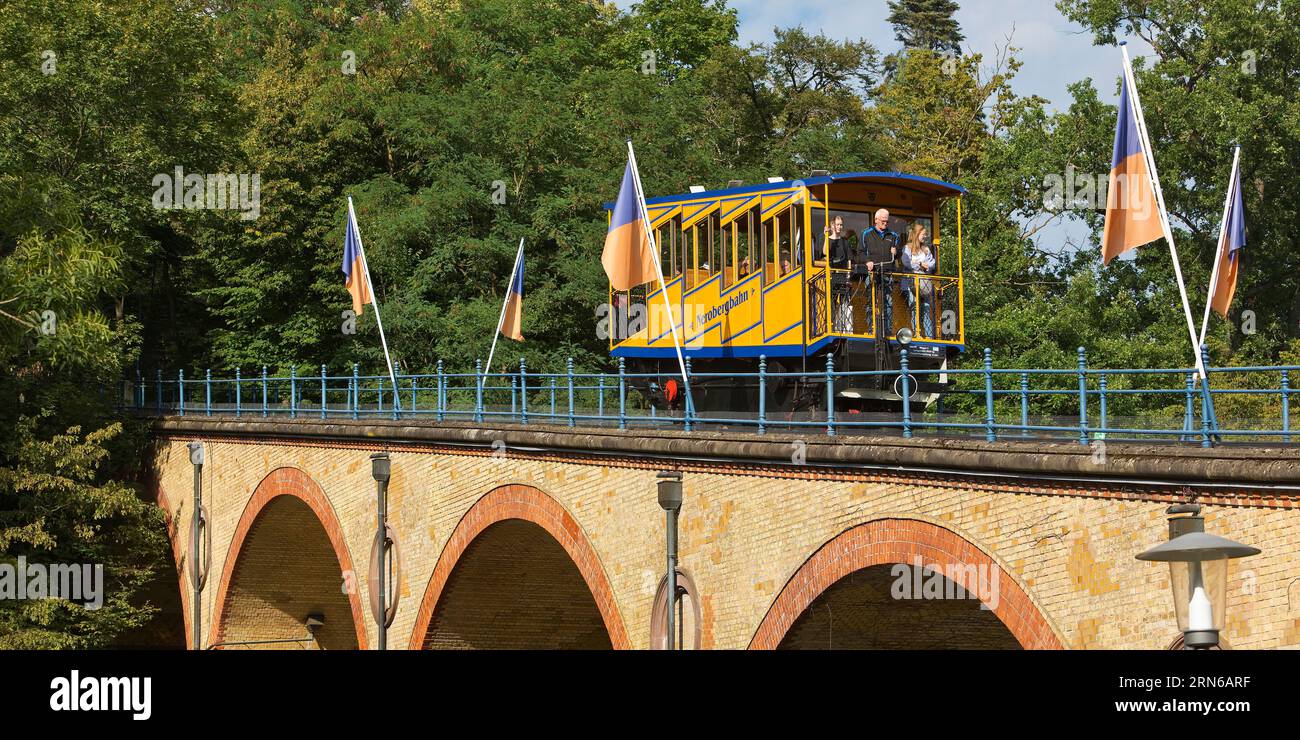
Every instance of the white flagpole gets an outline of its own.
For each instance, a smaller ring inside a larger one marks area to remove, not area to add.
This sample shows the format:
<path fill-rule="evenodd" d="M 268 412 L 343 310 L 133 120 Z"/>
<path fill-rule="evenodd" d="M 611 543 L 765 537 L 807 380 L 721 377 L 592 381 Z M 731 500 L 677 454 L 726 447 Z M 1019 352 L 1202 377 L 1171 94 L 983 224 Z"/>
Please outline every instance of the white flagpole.
<path fill-rule="evenodd" d="M 1136 118 L 1136 124 L 1142 143 L 1144 155 L 1155 192 L 1164 237 L 1168 243 L 1183 307 L 1197 371 L 1202 380 L 1206 380 L 1206 374 L 1195 329 L 1194 322 L 1169 221 L 1151 145 L 1126 45 L 1122 41 L 1121 46 L 1124 64 L 1124 72 Z"/>
<path fill-rule="evenodd" d="M 691 404 L 689 385 L 684 363 L 682 348 L 674 315 L 668 299 L 666 283 L 662 270 L 651 221 L 648 214 L 631 139 L 628 142 L 629 161 L 632 167 L 639 211 L 646 230 L 665 307 L 667 312 L 677 357 L 683 381 L 687 404 Z"/>
<path fill-rule="evenodd" d="M 1206 336 L 1213 297 L 1216 291 L 1220 265 L 1224 250 L 1227 244 L 1227 222 L 1239 173 L 1239 162 L 1241 150 L 1239 145 L 1235 148 L 1234 159 L 1222 216 L 1218 244 L 1215 253 L 1214 260 L 1204 312 L 1199 342 L 1203 344 Z"/>
<path fill-rule="evenodd" d="M 521 237 L 519 246 L 508 284 L 507 289 L 496 329 L 493 336 L 493 340 L 486 367 L 489 374 L 491 374 L 492 361 L 497 341 L 500 335 L 500 331 L 503 324 L 506 307 L 509 301 L 510 294 L 510 290 L 513 285 L 523 251 L 524 242 L 524 238 Z"/>
<path fill-rule="evenodd" d="M 356 231 L 359 252 L 367 285 L 370 291 L 373 306 L 375 310 L 376 320 L 387 365 L 393 389 L 394 410 L 400 410 L 400 394 L 384 333 L 376 291 L 371 279 L 358 224 L 356 219 L 351 195 L 348 199 L 349 216 L 352 224 Z"/>

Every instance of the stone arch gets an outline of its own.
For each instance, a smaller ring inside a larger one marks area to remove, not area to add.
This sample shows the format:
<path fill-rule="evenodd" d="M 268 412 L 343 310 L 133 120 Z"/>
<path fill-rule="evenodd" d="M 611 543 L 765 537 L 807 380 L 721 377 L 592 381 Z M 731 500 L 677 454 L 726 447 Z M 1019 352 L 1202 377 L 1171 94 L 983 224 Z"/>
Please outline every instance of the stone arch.
<path fill-rule="evenodd" d="M 457 566 L 476 539 L 493 525 L 518 519 L 540 527 L 552 539 L 561 546 L 580 574 L 595 603 L 613 649 L 627 649 L 631 647 L 625 627 L 601 562 L 578 523 L 567 510 L 552 497 L 531 486 L 511 484 L 493 489 L 477 501 L 464 515 L 449 538 L 430 577 L 416 617 L 409 645 L 410 649 L 421 649 L 424 645 L 438 605 Z"/>
<path fill-rule="evenodd" d="M 1046 618 L 1016 578 L 991 557 L 964 537 L 942 526 L 918 519 L 881 518 L 848 529 L 824 544 L 796 570 L 775 599 L 751 640 L 750 649 L 775 649 L 798 619 L 815 599 L 842 579 L 860 570 L 874 566 L 913 562 L 918 556 L 924 565 L 945 568 L 950 565 L 972 564 L 999 570 L 997 603 L 990 609 L 1022 647 L 1029 649 L 1063 649 L 1063 643 Z M 980 593 L 979 585 L 966 576 L 965 569 L 958 569 L 957 585 L 973 593 Z"/>
<path fill-rule="evenodd" d="M 320 486 L 303 471 L 288 466 L 273 470 L 261 480 L 246 504 L 225 557 L 209 630 L 208 645 L 221 642 L 226 617 L 231 608 L 232 584 L 241 559 L 245 554 L 248 539 L 259 519 L 268 508 L 284 502 L 284 497 L 304 505 L 323 529 L 342 573 L 356 573 L 338 518 Z M 346 590 L 346 594 L 354 627 L 357 648 L 364 650 L 367 645 L 364 613 L 360 595 L 360 585 Z M 361 578 L 354 578 L 353 583 L 360 583 Z M 341 595 L 343 583 L 341 578 L 339 586 Z"/>

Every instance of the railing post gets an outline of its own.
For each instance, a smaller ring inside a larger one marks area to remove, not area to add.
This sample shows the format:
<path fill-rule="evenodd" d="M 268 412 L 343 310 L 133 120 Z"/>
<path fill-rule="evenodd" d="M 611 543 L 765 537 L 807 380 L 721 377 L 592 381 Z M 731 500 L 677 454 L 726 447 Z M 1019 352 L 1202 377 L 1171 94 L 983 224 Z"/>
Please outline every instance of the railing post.
<path fill-rule="evenodd" d="M 261 369 L 261 413 L 262 417 L 268 417 L 268 393 L 267 366 L 263 365 Z"/>
<path fill-rule="evenodd" d="M 163 404 L 163 384 L 161 368 L 156 368 L 156 409 L 159 416 L 162 416 Z"/>
<path fill-rule="evenodd" d="M 1020 373 L 1020 380 L 1021 423 L 1021 437 L 1028 437 L 1029 415 L 1028 390 L 1029 382 L 1029 373 Z"/>
<path fill-rule="evenodd" d="M 1212 435 L 1212 426 L 1214 427 L 1213 431 L 1217 432 L 1217 420 L 1213 417 L 1215 416 L 1210 388 L 1209 375 L 1209 366 L 1208 349 L 1203 343 L 1199 348 L 1202 365 L 1205 373 L 1204 386 L 1202 396 L 1202 440 L 1201 445 L 1205 449 L 1213 446 Z"/>
<path fill-rule="evenodd" d="M 211 403 L 211 371 L 209 367 L 205 372 L 205 416 L 212 416 Z"/>
<path fill-rule="evenodd" d="M 985 386 L 985 402 L 986 408 L 985 421 L 986 441 L 996 441 L 995 417 L 993 383 L 991 348 L 985 347 L 983 361 L 983 371 Z"/>
<path fill-rule="evenodd" d="M 444 361 L 439 359 L 436 366 L 437 378 L 437 388 L 436 392 L 437 404 L 437 420 L 441 422 L 445 419 L 444 373 Z"/>
<path fill-rule="evenodd" d="M 139 368 L 139 365 L 137 361 L 137 369 L 136 367 L 138 386 L 136 409 L 141 412 L 145 406 L 146 390 L 145 382 L 143 380 L 143 376 Z"/>
<path fill-rule="evenodd" d="M 511 418 L 512 422 L 518 412 L 517 391 L 518 384 L 516 374 L 503 373 L 503 375 L 509 376 L 511 393 Z"/>
<path fill-rule="evenodd" d="M 520 423 L 524 425 L 528 423 L 526 367 L 525 358 L 521 356 L 519 364 L 520 404 Z"/>
<path fill-rule="evenodd" d="M 1283 442 L 1288 443 L 1291 441 L 1289 433 L 1289 378 L 1287 370 L 1281 370 L 1280 390 L 1281 398 L 1281 414 L 1283 437 Z"/>
<path fill-rule="evenodd" d="M 574 383 L 573 370 L 574 366 L 573 357 L 568 357 L 566 363 L 568 394 L 568 425 L 571 427 L 575 426 L 574 389 Z"/>
<path fill-rule="evenodd" d="M 550 420 L 553 422 L 556 416 L 556 404 L 557 382 L 555 377 L 553 374 L 550 378 L 551 404 L 550 413 Z"/>
<path fill-rule="evenodd" d="M 760 355 L 758 367 L 758 434 L 765 434 L 766 390 L 766 360 L 765 355 Z"/>
<path fill-rule="evenodd" d="M 242 381 L 241 369 L 237 367 L 235 370 L 235 394 L 236 406 L 235 413 L 236 417 L 240 417 L 242 414 L 241 404 L 242 406 L 242 400 L 241 379 Z"/>
<path fill-rule="evenodd" d="M 900 366 L 902 389 L 902 421 L 904 438 L 912 438 L 910 410 L 910 390 L 908 356 L 908 350 L 904 347 L 900 349 Z M 916 302 L 920 303 L 919 296 Z"/>
<path fill-rule="evenodd" d="M 683 404 L 684 408 L 683 419 L 683 430 L 687 432 L 692 432 L 694 411 L 693 406 L 693 398 L 690 392 L 690 378 L 692 374 L 692 364 L 691 357 L 688 355 L 684 357 L 684 395 Z"/>
<path fill-rule="evenodd" d="M 354 363 L 352 377 L 352 418 L 355 419 L 359 418 L 359 408 L 360 402 L 359 397 L 360 393 L 359 376 L 359 367 L 357 363 Z"/>
<path fill-rule="evenodd" d="M 475 417 L 475 422 L 482 422 L 484 408 L 483 404 L 484 388 L 484 381 L 482 363 L 482 359 L 476 359 L 475 369 L 476 379 L 476 394 Z"/>
<path fill-rule="evenodd" d="M 626 420 L 625 397 L 625 358 L 620 357 L 618 363 L 619 389 L 619 429 L 624 431 L 627 427 Z"/>
<path fill-rule="evenodd" d="M 178 408 L 179 416 L 184 416 L 185 412 L 184 403 L 184 371 L 182 367 L 178 371 Z"/>
<path fill-rule="evenodd" d="M 327 417 L 327 384 L 326 365 L 322 363 L 320 377 L 321 391 L 320 415 L 323 420 Z"/>
<path fill-rule="evenodd" d="M 291 418 L 296 418 L 297 405 L 296 403 L 297 399 L 296 388 L 297 384 L 296 365 L 291 365 L 290 386 L 290 406 Z"/>
<path fill-rule="evenodd" d="M 1190 441 L 1194 423 L 1194 414 L 1193 395 L 1195 384 L 1195 374 L 1189 372 L 1186 378 L 1185 401 L 1184 434 L 1181 439 L 1183 441 Z"/>
<path fill-rule="evenodd" d="M 1086 351 L 1084 347 L 1079 347 L 1077 351 L 1078 356 L 1079 418 L 1080 431 L 1079 440 L 1080 444 L 1088 445 L 1087 428 L 1087 370 Z"/>
<path fill-rule="evenodd" d="M 384 378 L 381 375 L 377 380 L 377 412 L 383 412 L 383 394 L 384 386 L 383 382 Z"/>
<path fill-rule="evenodd" d="M 1099 431 L 1104 436 L 1106 432 L 1108 418 L 1107 405 L 1107 378 L 1105 372 L 1101 371 L 1098 378 L 1099 390 Z"/>
<path fill-rule="evenodd" d="M 827 417 L 827 436 L 835 436 L 834 411 L 834 368 L 833 353 L 828 353 L 826 359 L 826 395 Z"/>
<path fill-rule="evenodd" d="M 411 374 L 411 414 L 413 419 L 418 412 L 417 404 L 418 396 L 418 376 L 415 374 Z"/>
<path fill-rule="evenodd" d="M 603 372 L 598 375 L 598 400 L 597 416 L 603 420 L 604 408 L 605 375 Z"/>

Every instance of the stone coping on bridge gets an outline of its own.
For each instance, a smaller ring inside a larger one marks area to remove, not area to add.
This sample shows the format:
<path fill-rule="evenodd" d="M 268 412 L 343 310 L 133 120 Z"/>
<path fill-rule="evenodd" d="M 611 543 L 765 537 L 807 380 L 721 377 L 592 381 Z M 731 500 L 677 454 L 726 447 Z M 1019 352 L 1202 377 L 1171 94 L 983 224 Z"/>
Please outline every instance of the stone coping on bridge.
<path fill-rule="evenodd" d="M 1263 491 L 1273 489 L 1290 497 L 1300 491 L 1300 448 L 1236 445 L 1203 448 L 1199 446 L 1106 441 L 1085 446 L 1074 442 L 923 437 L 909 439 L 883 435 L 840 436 L 656 430 L 623 430 L 589 427 L 361 419 L 255 419 L 224 417 L 154 417 L 151 430 L 159 436 L 268 439 L 332 442 L 358 442 L 393 448 L 406 444 L 448 445 L 517 452 L 556 452 L 700 462 L 720 461 L 772 465 L 923 470 L 941 473 L 1097 480 L 1153 486 L 1231 486 Z"/>

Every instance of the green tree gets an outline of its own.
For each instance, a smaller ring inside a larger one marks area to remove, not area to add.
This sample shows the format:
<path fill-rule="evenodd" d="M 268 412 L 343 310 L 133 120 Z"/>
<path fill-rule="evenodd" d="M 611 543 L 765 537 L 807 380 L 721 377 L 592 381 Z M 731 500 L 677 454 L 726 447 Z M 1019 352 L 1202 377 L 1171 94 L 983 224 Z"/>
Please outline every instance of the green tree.
<path fill-rule="evenodd" d="M 965 38 L 955 17 L 960 5 L 954 0 L 888 0 L 889 11 L 888 22 L 894 26 L 896 39 L 908 49 L 921 49 L 936 52 L 949 52 L 956 55 L 961 53 L 961 43 Z"/>
<path fill-rule="evenodd" d="M 1238 290 L 1229 322 L 1212 316 L 1208 340 L 1214 362 L 1256 363 L 1276 360 L 1288 341 L 1300 335 L 1300 260 L 1291 241 L 1300 226 L 1300 184 L 1294 176 L 1295 161 L 1300 161 L 1300 106 L 1293 73 L 1300 64 L 1300 8 L 1293 2 L 1258 4 L 1217 0 L 1203 3 L 1061 0 L 1057 5 L 1067 17 L 1092 31 L 1097 45 L 1113 45 L 1124 33 L 1146 39 L 1155 51 L 1154 58 L 1135 60 L 1137 82 L 1198 328 L 1211 270 L 1234 141 L 1242 146 L 1242 179 L 1250 244 L 1241 256 Z M 1182 323 L 1168 250 L 1161 242 L 1138 250 L 1136 269 L 1158 295 L 1168 322 Z M 1256 333 L 1248 333 L 1243 311 L 1253 312 Z M 1094 162 L 1093 167 L 1107 168 L 1108 160 Z M 1119 71 L 1119 52 L 1115 53 L 1116 77 Z"/>

